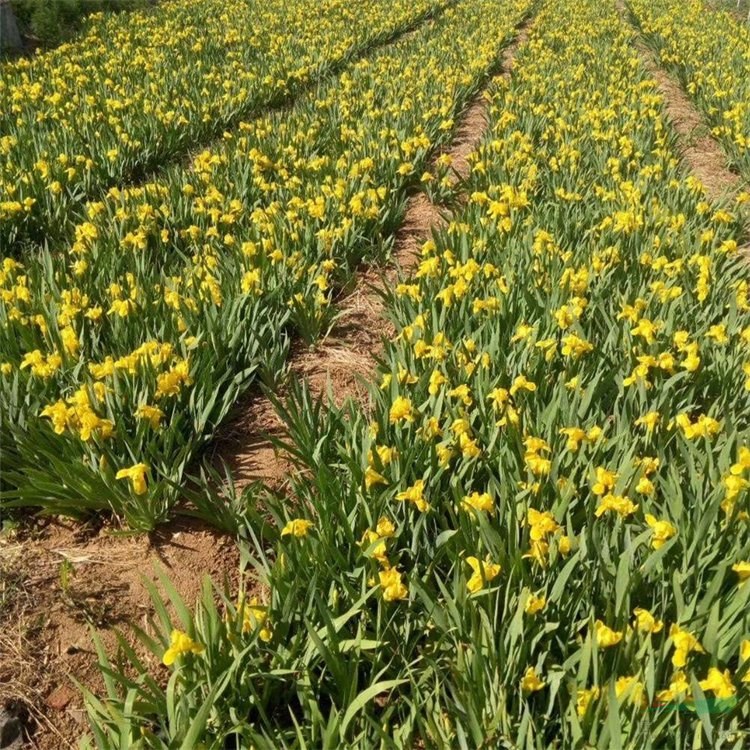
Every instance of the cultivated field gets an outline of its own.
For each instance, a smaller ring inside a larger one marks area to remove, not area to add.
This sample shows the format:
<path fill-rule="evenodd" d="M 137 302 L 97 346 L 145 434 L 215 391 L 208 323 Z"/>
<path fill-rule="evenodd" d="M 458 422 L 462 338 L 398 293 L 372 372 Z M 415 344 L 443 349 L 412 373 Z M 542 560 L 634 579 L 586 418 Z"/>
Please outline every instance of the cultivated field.
<path fill-rule="evenodd" d="M 170 1 L 153 10 L 94 17 L 77 40 L 31 58 L 2 64 L 0 131 L 0 462 L 1 475 L 0 722 L 41 748 L 429 748 L 744 748 L 750 744 L 750 273 L 750 29 L 738 14 L 705 0 L 445 0 L 346 2 Z"/>

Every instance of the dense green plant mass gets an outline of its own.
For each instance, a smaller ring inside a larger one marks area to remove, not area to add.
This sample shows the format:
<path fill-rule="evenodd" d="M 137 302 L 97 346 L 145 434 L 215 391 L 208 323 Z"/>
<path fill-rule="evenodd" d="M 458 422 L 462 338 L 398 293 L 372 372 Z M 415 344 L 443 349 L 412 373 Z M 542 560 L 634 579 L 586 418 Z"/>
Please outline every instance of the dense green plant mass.
<path fill-rule="evenodd" d="M 299 0 L 172 0 L 139 13 L 98 15 L 75 40 L 42 54 L 1 64 L 0 91 L 0 246 L 4 254 L 23 255 L 28 238 L 54 246 L 72 239 L 73 223 L 84 215 L 86 200 L 101 198 L 110 187 L 142 180 L 206 141 L 220 138 L 225 130 L 264 108 L 292 101 L 303 89 L 374 46 L 413 27 L 444 4 L 439 0 L 413 2 L 376 0 L 363 12 L 346 0 L 322 0 L 312 6 Z"/>
<path fill-rule="evenodd" d="M 614 0 L 320 0 L 173 0 L 141 14 L 96 16 L 76 43 L 2 66 L 0 136 L 0 510 L 84 516 L 106 512 L 132 529 L 147 530 L 181 512 L 197 515 L 236 535 L 248 575 L 237 590 L 219 590 L 208 581 L 195 608 L 185 604 L 165 576 L 152 592 L 157 621 L 109 658 L 97 641 L 106 691 L 87 695 L 92 747 L 158 749 L 491 748 L 583 750 L 746 747 L 750 739 L 750 286 L 739 248 L 746 239 L 738 212 L 748 193 L 717 203 L 684 167 L 662 97 L 636 52 L 633 29 Z M 442 198 L 453 211 L 423 244 L 415 266 L 383 293 L 395 335 L 383 345 L 368 404 L 330 405 L 285 373 L 291 339 L 318 342 L 336 319 L 336 296 L 363 262 L 386 258 L 410 191 Z M 748 165 L 747 31 L 700 0 L 630 0 L 630 9 L 665 64 L 676 70 L 740 170 Z M 198 479 L 191 469 L 243 390 L 263 384 L 287 427 L 284 447 L 295 467 L 282 494 L 257 483 L 241 492 L 207 465 Z M 534 17 L 511 74 L 488 85 L 487 133 L 469 157 L 470 174 L 453 185 L 450 156 L 431 157 L 454 136 L 459 116 L 498 68 L 499 55 L 529 15 Z M 35 9 L 40 24 L 80 7 L 72 2 Z M 217 132 L 222 137 L 182 163 L 173 158 Z"/>
<path fill-rule="evenodd" d="M 11 0 L 22 33 L 33 36 L 35 40 L 46 46 L 52 46 L 68 39 L 81 29 L 86 18 L 93 13 L 130 11 L 145 8 L 150 4 L 150 0 Z"/>

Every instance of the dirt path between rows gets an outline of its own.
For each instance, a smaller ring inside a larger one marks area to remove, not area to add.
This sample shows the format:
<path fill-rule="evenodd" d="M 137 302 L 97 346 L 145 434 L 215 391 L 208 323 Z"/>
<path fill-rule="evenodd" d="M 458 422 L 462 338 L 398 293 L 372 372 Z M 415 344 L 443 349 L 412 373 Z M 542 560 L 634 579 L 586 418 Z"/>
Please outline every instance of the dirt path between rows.
<path fill-rule="evenodd" d="M 115 646 L 114 628 L 123 628 L 129 620 L 144 628 L 153 609 L 142 579 L 156 580 L 156 566 L 164 569 L 184 599 L 191 605 L 198 597 L 203 576 L 210 575 L 218 584 L 225 580 L 236 590 L 240 556 L 232 538 L 202 523 L 183 519 L 174 521 L 148 536 L 124 536 L 108 526 L 93 528 L 73 522 L 54 520 L 22 529 L 14 535 L 0 535 L 0 724 L 4 705 L 35 731 L 26 747 L 53 750 L 76 747 L 87 726 L 80 695 L 70 680 L 70 676 L 96 689 L 102 686 L 90 637 L 91 628 L 98 630 L 110 652 Z M 447 212 L 420 193 L 409 199 L 401 229 L 396 234 L 392 260 L 386 268 L 369 268 L 358 275 L 353 291 L 337 303 L 340 314 L 330 334 L 313 351 L 296 344 L 291 355 L 290 372 L 307 380 L 314 396 L 329 392 L 338 404 L 351 397 L 364 403 L 384 338 L 393 334 L 379 292 L 415 266 L 422 243 L 446 220 Z M 270 442 L 269 435 L 282 436 L 283 427 L 270 400 L 256 392 L 240 404 L 215 445 L 216 454 L 232 468 L 237 487 L 259 480 L 282 490 L 291 467 Z M 451 156 L 456 181 L 469 173 L 468 157 L 486 130 L 487 99 L 484 90 L 464 112 L 453 140 L 445 152 Z M 517 36 L 502 54 L 500 70 L 508 76 L 518 47 L 525 41 L 528 21 L 519 27 Z"/>
<path fill-rule="evenodd" d="M 338 406 L 351 397 L 361 402 L 369 400 L 367 382 L 371 377 L 381 351 L 383 339 L 393 334 L 393 329 L 384 312 L 380 290 L 392 285 L 401 273 L 408 272 L 415 267 L 422 244 L 445 222 L 448 213 L 445 208 L 432 203 L 421 191 L 410 198 L 400 229 L 396 234 L 391 262 L 386 268 L 369 268 L 359 274 L 353 292 L 336 302 L 340 315 L 328 336 L 312 350 L 297 346 L 290 359 L 290 374 L 307 381 L 315 397 L 330 393 Z M 292 467 L 274 447 L 270 437 L 283 437 L 283 425 L 269 399 L 257 393 L 250 396 L 216 442 L 216 458 L 227 462 L 237 485 L 241 487 L 255 481 L 263 481 L 281 492 Z M 486 132 L 488 103 L 485 89 L 473 101 L 462 116 L 454 138 L 445 150 L 434 155 L 433 162 L 443 153 L 451 156 L 454 185 L 469 174 L 468 157 Z M 518 48 L 527 38 L 528 22 L 519 26 L 517 35 L 501 56 L 500 70 L 508 76 Z"/>
<path fill-rule="evenodd" d="M 633 21 L 624 0 L 617 0 L 616 7 L 623 20 L 632 28 L 635 35 L 635 48 L 639 53 L 643 64 L 663 97 L 665 110 L 678 136 L 681 155 L 686 166 L 703 184 L 710 200 L 717 202 L 724 202 L 734 197 L 741 188 L 743 179 L 729 168 L 726 155 L 719 143 L 711 135 L 709 126 L 677 80 L 661 66 L 654 51 L 648 46 Z"/>

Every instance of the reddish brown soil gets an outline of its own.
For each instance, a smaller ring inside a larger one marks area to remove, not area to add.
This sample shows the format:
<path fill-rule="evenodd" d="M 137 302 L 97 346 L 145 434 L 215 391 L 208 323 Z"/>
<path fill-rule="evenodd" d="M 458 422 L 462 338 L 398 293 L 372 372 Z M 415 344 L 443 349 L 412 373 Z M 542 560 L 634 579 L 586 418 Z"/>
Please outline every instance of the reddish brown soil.
<path fill-rule="evenodd" d="M 236 589 L 239 566 L 238 553 L 232 541 L 200 523 L 187 520 L 176 521 L 153 535 L 122 535 L 107 527 L 96 530 L 73 522 L 53 521 L 14 535 L 0 537 L 0 574 L 3 583 L 0 604 L 0 704 L 16 701 L 21 703 L 37 726 L 32 745 L 45 750 L 73 747 L 86 727 L 81 697 L 70 677 L 95 688 L 101 686 L 90 632 L 96 628 L 111 653 L 117 645 L 113 629 L 126 629 L 130 621 L 149 631 L 150 598 L 142 580 L 157 581 L 157 568 L 165 571 L 180 594 L 192 606 L 197 599 L 204 576 L 211 575 L 220 585 L 224 577 L 230 579 L 232 588 Z"/>

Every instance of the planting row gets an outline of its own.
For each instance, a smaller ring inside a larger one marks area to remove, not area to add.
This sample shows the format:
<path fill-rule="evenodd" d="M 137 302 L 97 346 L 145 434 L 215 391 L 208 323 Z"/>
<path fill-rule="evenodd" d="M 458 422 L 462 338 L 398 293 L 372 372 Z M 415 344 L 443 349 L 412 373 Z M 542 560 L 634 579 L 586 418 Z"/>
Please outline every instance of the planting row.
<path fill-rule="evenodd" d="M 344 60 L 412 25 L 441 4 L 433 0 L 387 2 L 375 0 L 362 9 L 341 0 L 325 0 L 312 6 L 301 2 L 241 0 L 173 0 L 148 11 L 100 17 L 80 39 L 48 53 L 2 65 L 0 131 L 0 245 L 6 255 L 15 240 L 28 237 L 53 243 L 67 236 L 70 220 L 88 196 L 97 195 L 108 187 L 136 177 L 222 130 L 257 108 L 285 100 Z"/>
<path fill-rule="evenodd" d="M 381 253 L 403 210 L 406 190 L 417 183 L 440 179 L 423 171 L 429 153 L 452 134 L 454 119 L 496 63 L 500 49 L 528 7 L 528 0 L 471 0 L 454 7 L 398 43 L 364 59 L 294 109 L 242 124 L 217 149 L 199 154 L 188 169 L 174 168 L 160 182 L 129 189 L 111 189 L 106 199 L 88 204 L 88 218 L 75 227 L 75 242 L 64 252 L 43 252 L 25 266 L 9 258 L 4 261 L 0 307 L 0 399 L 6 416 L 2 426 L 4 504 L 41 506 L 52 512 L 79 515 L 95 509 L 111 509 L 134 527 L 147 528 L 166 517 L 177 496 L 186 465 L 215 430 L 241 392 L 260 375 L 269 383 L 283 370 L 290 333 L 312 342 L 333 320 L 332 296 L 362 259 Z"/>
<path fill-rule="evenodd" d="M 732 213 L 707 201 L 698 180 L 682 173 L 660 95 L 639 61 L 630 31 L 612 5 L 590 0 L 557 0 L 546 4 L 519 54 L 510 83 L 498 80 L 492 100 L 489 135 L 473 156 L 465 207 L 423 247 L 419 268 L 393 290 L 388 305 L 398 333 L 386 348 L 370 408 L 322 409 L 300 385 L 282 410 L 299 473 L 293 497 L 231 498 L 258 578 L 256 598 L 217 603 L 209 590 L 193 616 L 182 606 L 173 622 L 162 609 L 162 636 L 145 642 L 173 670 L 167 694 L 147 675 L 137 684 L 115 678 L 105 703 L 88 702 L 98 735 L 122 743 L 145 725 L 153 747 L 166 747 L 193 725 L 206 746 L 255 747 L 521 747 L 741 747 L 750 716 L 750 583 L 750 296 L 746 272 L 736 257 L 738 224 Z"/>
<path fill-rule="evenodd" d="M 718 10 L 709 6 L 704 0 L 690 0 L 684 3 L 673 0 L 657 0 L 653 2 L 641 0 L 627 0 L 631 11 L 649 43 L 654 47 L 661 62 L 677 75 L 689 94 L 710 124 L 712 133 L 724 147 L 731 162 L 746 178 L 750 180 L 750 79 L 747 74 L 750 63 L 750 26 L 736 19 L 731 12 Z M 749 201 L 750 197 L 745 193 L 740 200 Z"/>

